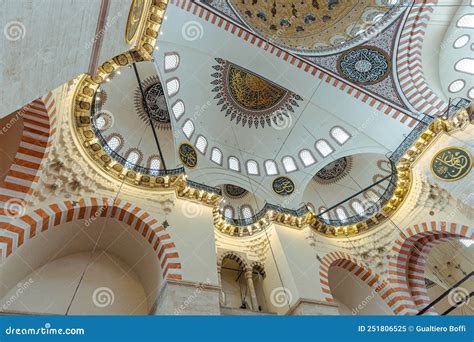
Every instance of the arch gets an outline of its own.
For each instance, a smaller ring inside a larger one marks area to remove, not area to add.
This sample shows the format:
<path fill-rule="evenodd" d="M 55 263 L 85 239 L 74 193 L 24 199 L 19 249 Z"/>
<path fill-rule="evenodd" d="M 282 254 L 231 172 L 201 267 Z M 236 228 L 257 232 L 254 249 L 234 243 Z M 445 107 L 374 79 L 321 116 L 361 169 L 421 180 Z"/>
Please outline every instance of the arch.
<path fill-rule="evenodd" d="M 111 217 L 127 224 L 137 230 L 156 252 L 161 265 L 163 278 L 174 279 L 182 279 L 180 258 L 174 242 L 168 230 L 147 212 L 128 202 L 118 200 L 114 201 L 107 198 L 84 198 L 77 202 L 67 201 L 51 204 L 19 217 L 15 220 L 5 225 L 5 229 L 0 237 L 0 254 L 4 260 L 11 255 L 16 249 L 21 247 L 26 241 L 33 238 L 42 232 L 66 222 L 82 220 L 89 220 L 100 217 Z"/>
<path fill-rule="evenodd" d="M 455 223 L 448 223 L 444 221 L 433 221 L 414 225 L 403 230 L 400 234 L 399 239 L 394 242 L 389 262 L 389 281 L 396 290 L 395 296 L 396 300 L 394 308 L 396 313 L 411 315 L 415 314 L 426 306 L 430 302 L 424 280 L 424 276 L 427 256 L 431 250 L 433 246 L 448 239 L 457 238 L 463 238 L 474 239 L 474 230 L 468 226 Z M 431 311 L 432 314 L 436 312 Z"/>
<path fill-rule="evenodd" d="M 273 160 L 266 160 L 264 164 L 266 173 L 269 176 L 277 175 L 279 174 L 278 167 L 275 161 Z"/>
<path fill-rule="evenodd" d="M 23 118 L 24 127 L 22 137 L 16 154 L 13 162 L 0 189 L 0 223 L 9 221 L 14 216 L 20 215 L 24 212 L 27 200 L 33 192 L 39 180 L 42 173 L 42 165 L 48 156 L 50 148 L 55 136 L 57 119 L 56 116 L 56 104 L 52 91 L 20 109 L 20 113 Z"/>
<path fill-rule="evenodd" d="M 340 145 L 342 146 L 343 145 L 351 138 L 351 136 L 343 127 L 339 126 L 335 126 L 330 130 L 330 134 L 333 139 Z"/>
<path fill-rule="evenodd" d="M 130 148 L 125 154 L 126 163 L 128 168 L 132 168 L 136 165 L 140 165 L 142 163 L 143 159 L 143 153 L 137 148 Z"/>
<path fill-rule="evenodd" d="M 245 270 L 248 270 L 249 268 L 248 264 L 245 262 L 244 258 L 239 255 L 235 252 L 231 251 L 226 251 L 228 252 L 224 252 L 220 257 L 218 261 L 218 266 L 221 267 L 222 267 L 223 262 L 225 259 L 229 259 L 234 261 L 238 263 L 240 267 Z"/>
<path fill-rule="evenodd" d="M 332 146 L 328 141 L 324 139 L 319 139 L 321 140 L 316 141 L 315 146 L 316 149 L 320 155 L 324 158 L 325 158 L 334 152 L 334 148 Z"/>
<path fill-rule="evenodd" d="M 223 213 L 224 217 L 230 219 L 234 218 L 235 214 L 234 213 L 234 208 L 230 205 L 226 205 L 223 209 Z"/>
<path fill-rule="evenodd" d="M 122 136 L 118 133 L 111 133 L 106 139 L 107 145 L 103 148 L 105 148 L 107 152 L 111 153 L 112 152 L 116 152 L 120 151 L 124 144 L 124 140 Z M 110 146 L 112 141 L 117 142 Z M 115 148 L 114 146 L 115 144 Z"/>
<path fill-rule="evenodd" d="M 264 266 L 261 262 L 257 261 L 250 263 L 250 268 L 252 271 L 255 270 L 257 272 L 264 278 L 266 277 L 265 267 Z"/>
<path fill-rule="evenodd" d="M 345 269 L 362 280 L 377 293 L 388 306 L 393 310 L 394 302 L 392 295 L 395 291 L 391 287 L 389 283 L 383 279 L 369 267 L 347 253 L 337 251 L 339 252 L 331 252 L 325 255 L 320 264 L 320 272 L 319 270 L 321 289 L 327 302 L 334 303 L 334 299 L 331 292 L 329 282 L 329 269 L 334 266 L 340 267 Z"/>
<path fill-rule="evenodd" d="M 253 210 L 251 206 L 247 204 L 240 206 L 240 214 L 243 219 L 249 219 L 254 215 Z"/>
<path fill-rule="evenodd" d="M 438 0 L 416 0 L 411 7 L 401 32 L 397 50 L 396 63 L 398 82 L 404 97 L 404 102 L 408 102 L 416 111 L 433 116 L 443 112 L 447 109 L 448 104 L 433 91 L 427 82 L 424 75 L 422 59 L 423 41 L 428 22 L 433 12 Z M 417 26 L 416 30 L 412 29 Z"/>

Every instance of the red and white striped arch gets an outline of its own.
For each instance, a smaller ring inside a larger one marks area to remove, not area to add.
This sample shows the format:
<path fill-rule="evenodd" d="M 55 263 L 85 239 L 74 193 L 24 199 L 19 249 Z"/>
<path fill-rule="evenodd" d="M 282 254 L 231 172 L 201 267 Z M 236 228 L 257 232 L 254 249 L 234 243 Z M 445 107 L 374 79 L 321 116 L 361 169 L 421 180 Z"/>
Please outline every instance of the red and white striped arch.
<path fill-rule="evenodd" d="M 400 238 L 395 242 L 389 262 L 389 280 L 393 287 L 397 292 L 397 296 L 404 299 L 397 303 L 396 310 L 402 314 L 415 314 L 425 307 L 430 303 L 425 283 L 425 273 L 427 257 L 433 246 L 448 239 L 459 238 L 463 238 L 474 239 L 474 230 L 468 226 L 455 223 L 448 223 L 443 221 L 437 222 L 433 221 L 415 225 L 406 229 L 400 234 Z M 431 314 L 435 313 L 432 309 Z"/>
<path fill-rule="evenodd" d="M 3 185 L 0 189 L 0 225 L 4 222 L 8 221 L 8 217 L 24 210 L 28 197 L 32 194 L 42 172 L 42 163 L 47 157 L 55 135 L 56 129 L 56 105 L 51 91 L 45 96 L 36 100 L 20 109 L 19 111 L 23 119 L 23 134 L 14 160 L 7 174 Z"/>
<path fill-rule="evenodd" d="M 161 265 L 163 278 L 174 279 L 182 279 L 180 258 L 177 249 L 168 229 L 163 226 L 157 219 L 137 206 L 125 201 L 116 201 L 106 198 L 85 198 L 77 202 L 66 201 L 52 204 L 35 210 L 12 221 L 5 226 L 5 243 L 0 244 L 0 254 L 5 258 L 9 257 L 15 250 L 39 234 L 54 227 L 67 222 L 86 220 L 101 217 L 110 217 L 125 223 L 139 232 L 155 251 Z"/>
<path fill-rule="evenodd" d="M 332 267 L 340 267 L 345 269 L 362 280 L 377 293 L 392 310 L 396 300 L 394 300 L 392 295 L 394 292 L 389 283 L 383 279 L 369 267 L 365 265 L 349 254 L 342 252 L 329 252 L 322 260 L 320 266 L 320 273 L 319 271 L 321 288 L 327 302 L 333 303 L 334 299 L 332 295 L 329 283 L 329 269 Z"/>
<path fill-rule="evenodd" d="M 430 115 L 438 114 L 443 112 L 447 109 L 448 103 L 436 95 L 427 83 L 423 71 L 422 54 L 423 42 L 428 22 L 434 6 L 438 3 L 438 0 L 414 0 L 413 5 L 406 19 L 400 38 L 398 45 L 397 60 L 396 66 L 399 83 L 404 95 L 408 101 L 418 112 Z"/>

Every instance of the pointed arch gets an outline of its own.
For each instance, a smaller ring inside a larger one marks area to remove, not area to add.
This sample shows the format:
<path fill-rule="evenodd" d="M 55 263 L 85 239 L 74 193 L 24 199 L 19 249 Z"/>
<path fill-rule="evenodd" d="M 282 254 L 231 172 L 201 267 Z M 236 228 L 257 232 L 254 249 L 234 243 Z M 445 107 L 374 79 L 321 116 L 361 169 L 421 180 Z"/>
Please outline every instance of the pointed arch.
<path fill-rule="evenodd" d="M 331 292 L 329 282 L 329 271 L 331 267 L 341 267 L 359 278 L 375 291 L 388 306 L 393 310 L 394 301 L 391 295 L 395 292 L 387 281 L 383 280 L 380 275 L 376 273 L 369 267 L 347 253 L 341 252 L 330 252 L 322 258 L 319 271 L 321 288 L 327 302 L 333 303 L 334 299 Z"/>
<path fill-rule="evenodd" d="M 45 231 L 66 222 L 88 220 L 101 217 L 110 217 L 125 223 L 140 233 L 155 251 L 161 265 L 163 278 L 174 279 L 182 279 L 181 264 L 178 251 L 169 231 L 147 212 L 129 202 L 112 200 L 105 198 L 85 198 L 77 202 L 66 201 L 51 204 L 21 216 L 5 225 L 5 229 L 0 232 L 0 254 L 4 260 L 11 255 L 14 251 L 22 246 L 27 246 L 26 242 Z"/>
<path fill-rule="evenodd" d="M 448 223 L 444 221 L 433 221 L 414 225 L 403 230 L 393 245 L 389 261 L 389 281 L 396 290 L 395 298 L 397 298 L 395 309 L 396 313 L 408 315 L 414 315 L 430 303 L 424 279 L 427 257 L 433 246 L 443 241 L 454 238 L 457 239 L 463 238 L 474 239 L 474 231 L 472 227 L 455 223 Z M 436 314 L 432 309 L 429 313 Z"/>
<path fill-rule="evenodd" d="M 247 263 L 242 256 L 241 256 L 235 252 L 231 251 L 225 251 L 220 257 L 218 261 L 218 267 L 222 267 L 223 262 L 225 259 L 229 259 L 235 261 L 244 270 L 248 270 L 249 268 L 248 264 Z"/>
<path fill-rule="evenodd" d="M 18 113 L 22 116 L 24 126 L 21 140 L 13 162 L 0 189 L 0 226 L 3 222 L 7 222 L 12 218 L 20 215 L 24 212 L 28 199 L 33 192 L 39 180 L 42 173 L 42 165 L 47 158 L 52 144 L 55 138 L 57 117 L 56 116 L 56 104 L 52 91 L 48 94 L 30 103 L 20 109 Z"/>

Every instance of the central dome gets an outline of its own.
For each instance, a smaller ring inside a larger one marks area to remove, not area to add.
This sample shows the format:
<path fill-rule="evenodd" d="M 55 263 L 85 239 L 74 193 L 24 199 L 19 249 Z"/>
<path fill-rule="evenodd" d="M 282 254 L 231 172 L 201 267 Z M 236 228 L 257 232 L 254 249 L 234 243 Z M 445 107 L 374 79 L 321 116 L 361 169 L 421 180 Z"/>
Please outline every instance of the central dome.
<path fill-rule="evenodd" d="M 261 34 L 271 42 L 275 42 L 288 48 L 305 52 L 317 52 L 329 50 L 353 39 L 372 27 L 387 20 L 380 20 L 390 13 L 391 8 L 401 4 L 400 0 L 377 0 L 373 1 L 359 0 L 311 0 L 290 2 L 286 0 L 260 1 L 249 1 L 231 0 L 230 3 L 234 10 L 246 24 Z"/>

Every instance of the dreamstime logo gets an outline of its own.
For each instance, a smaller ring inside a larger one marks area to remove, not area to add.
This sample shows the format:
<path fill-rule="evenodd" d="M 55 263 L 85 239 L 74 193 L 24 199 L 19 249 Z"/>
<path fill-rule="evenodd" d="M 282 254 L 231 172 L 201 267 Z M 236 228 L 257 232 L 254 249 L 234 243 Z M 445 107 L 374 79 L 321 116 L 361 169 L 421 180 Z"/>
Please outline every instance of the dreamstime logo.
<path fill-rule="evenodd" d="M 21 22 L 17 21 L 10 21 L 5 25 L 4 30 L 4 34 L 7 40 L 12 41 L 17 41 L 24 38 L 26 34 L 26 30 L 24 25 Z"/>
<path fill-rule="evenodd" d="M 115 298 L 114 293 L 110 288 L 106 287 L 99 287 L 93 292 L 92 299 L 93 302 L 96 307 L 103 308 L 109 306 L 113 304 Z"/>
<path fill-rule="evenodd" d="M 84 222 L 85 226 L 88 227 L 104 213 L 104 211 L 108 209 L 109 205 L 106 203 L 105 205 L 100 208 L 90 217 Z"/>
<path fill-rule="evenodd" d="M 4 311 L 14 304 L 14 302 L 18 300 L 23 294 L 34 282 L 32 278 L 28 278 L 30 279 L 26 282 L 22 283 L 18 283 L 17 286 L 18 288 L 10 298 L 6 300 L 2 306 L 2 308 Z"/>
<path fill-rule="evenodd" d="M 7 217 L 16 218 L 24 215 L 26 210 L 25 203 L 23 200 L 17 198 L 13 198 L 4 203 L 4 208 L 5 214 Z"/>
<path fill-rule="evenodd" d="M 182 30 L 182 35 L 185 40 L 190 41 L 195 41 L 202 38 L 204 33 L 203 31 L 203 27 L 199 22 L 195 21 L 188 21 L 183 25 Z"/>
<path fill-rule="evenodd" d="M 292 116 L 291 115 L 285 116 L 287 115 L 282 115 L 277 117 L 272 121 L 271 125 L 274 129 L 279 130 L 284 130 L 291 127 L 293 122 Z"/>
<path fill-rule="evenodd" d="M 278 287 L 274 289 L 273 289 L 270 296 L 270 300 L 273 306 L 278 307 L 276 308 L 281 308 L 290 304 L 292 300 L 292 294 L 287 288 L 283 287 Z"/>
<path fill-rule="evenodd" d="M 185 217 L 190 218 L 195 218 L 201 215 L 203 211 L 203 210 L 202 206 L 196 203 L 192 202 L 185 202 L 185 203 L 182 208 L 182 212 Z"/>
<path fill-rule="evenodd" d="M 460 307 L 466 305 L 468 305 L 470 301 L 470 295 L 468 290 L 462 287 L 458 287 L 451 290 L 448 295 L 448 301 L 450 305 L 456 307 Z"/>

